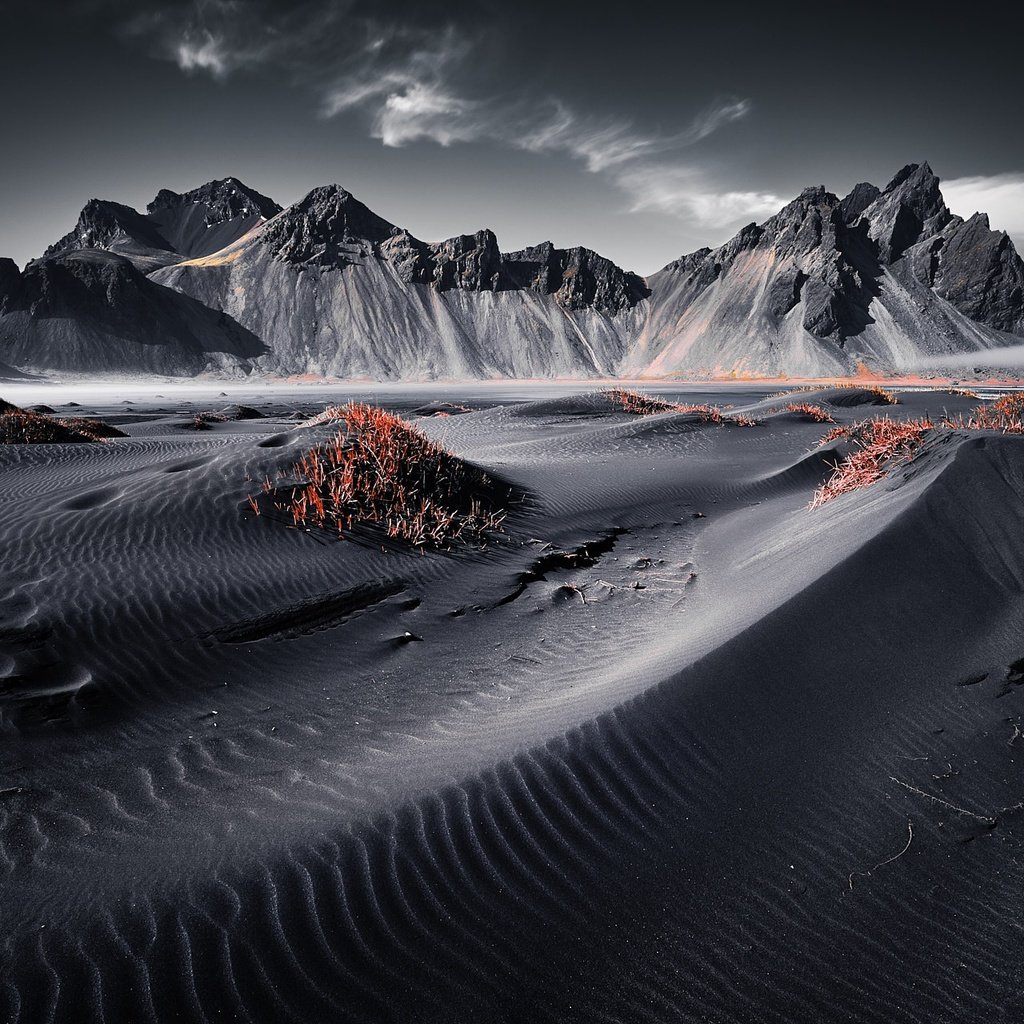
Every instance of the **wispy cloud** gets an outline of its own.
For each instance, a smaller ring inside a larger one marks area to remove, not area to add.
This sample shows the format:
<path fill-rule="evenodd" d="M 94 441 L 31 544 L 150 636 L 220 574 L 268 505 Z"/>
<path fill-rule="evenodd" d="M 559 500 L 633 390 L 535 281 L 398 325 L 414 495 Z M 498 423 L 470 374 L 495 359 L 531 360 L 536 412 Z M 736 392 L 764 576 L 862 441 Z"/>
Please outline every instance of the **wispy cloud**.
<path fill-rule="evenodd" d="M 204 32 L 199 38 L 191 37 L 182 38 L 177 45 L 174 56 L 180 68 L 184 71 L 207 71 L 216 78 L 225 78 L 231 69 L 231 59 L 223 50 L 221 42 L 209 32 Z"/>
<path fill-rule="evenodd" d="M 241 69 L 265 63 L 274 51 L 275 35 L 260 18 L 252 19 L 238 0 L 196 0 L 188 4 L 176 6 L 159 5 L 155 7 L 140 4 L 136 12 L 122 27 L 123 34 L 129 38 L 150 40 L 157 56 L 173 61 L 185 73 L 204 72 L 221 81 Z"/>
<path fill-rule="evenodd" d="M 963 177 L 944 181 L 941 186 L 944 198 L 952 211 L 966 218 L 979 211 L 988 213 L 993 227 L 1007 232 L 1018 241 L 1024 243 L 1024 173 L 1019 172 L 985 176 Z"/>
<path fill-rule="evenodd" d="M 710 228 L 724 228 L 742 221 L 759 220 L 776 213 L 786 203 L 783 198 L 770 192 L 716 189 L 708 180 L 706 174 L 696 169 L 661 163 L 649 163 L 624 168 L 617 176 L 617 182 L 632 199 L 631 210 L 635 212 L 657 212 L 682 218 Z"/>
<path fill-rule="evenodd" d="M 134 36 L 152 39 L 161 57 L 174 61 L 185 73 L 206 73 L 219 80 L 263 66 L 285 71 L 297 85 L 314 93 L 321 116 L 362 115 L 371 135 L 390 148 L 426 141 L 444 146 L 485 142 L 532 153 L 558 155 L 580 162 L 587 171 L 604 177 L 623 192 L 628 210 L 656 212 L 715 229 L 774 212 L 783 203 L 773 194 L 716 188 L 685 151 L 752 112 L 750 100 L 726 96 L 709 103 L 677 132 L 645 132 L 632 123 L 582 112 L 558 97 L 509 95 L 500 88 L 500 74 L 481 80 L 482 50 L 495 41 L 482 22 L 432 23 L 421 18 L 422 6 L 386 18 L 379 7 L 345 0 L 277 5 L 271 0 L 249 0 L 243 11 L 239 0 L 195 0 L 190 4 L 138 14 L 127 30 Z"/>

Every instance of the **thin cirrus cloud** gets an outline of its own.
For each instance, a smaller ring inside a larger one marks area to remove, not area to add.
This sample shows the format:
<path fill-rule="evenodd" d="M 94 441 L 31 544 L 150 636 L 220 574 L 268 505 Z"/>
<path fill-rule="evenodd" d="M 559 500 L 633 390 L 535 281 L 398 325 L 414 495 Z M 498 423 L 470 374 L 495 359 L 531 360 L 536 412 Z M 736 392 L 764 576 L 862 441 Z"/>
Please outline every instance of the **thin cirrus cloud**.
<path fill-rule="evenodd" d="M 709 228 L 722 228 L 741 220 L 762 219 L 776 213 L 786 203 L 783 198 L 770 192 L 734 190 L 720 191 L 709 186 L 703 173 L 696 169 L 658 163 L 628 167 L 619 172 L 617 183 L 632 199 L 631 212 L 656 212 L 680 217 Z"/>
<path fill-rule="evenodd" d="M 219 79 L 226 78 L 232 68 L 233 60 L 225 53 L 219 40 L 207 31 L 197 36 L 182 38 L 176 47 L 174 55 L 179 67 L 186 72 L 197 71 L 207 71 L 214 77 Z"/>
<path fill-rule="evenodd" d="M 628 211 L 661 213 L 712 228 L 723 228 L 749 218 L 773 213 L 782 203 L 775 194 L 715 188 L 693 160 L 682 160 L 683 152 L 724 127 L 750 115 L 751 101 L 733 96 L 717 100 L 699 112 L 685 128 L 672 134 L 644 133 L 628 122 L 582 114 L 558 98 L 521 96 L 510 99 L 474 80 L 470 70 L 485 31 L 425 24 L 358 13 L 354 0 L 275 7 L 271 0 L 257 0 L 257 11 L 239 18 L 238 0 L 197 0 L 169 16 L 165 7 L 137 15 L 126 28 L 129 35 L 150 38 L 162 58 L 173 60 L 184 73 L 204 73 L 222 81 L 237 72 L 269 68 L 285 71 L 295 84 L 318 95 L 319 111 L 327 119 L 355 111 L 367 118 L 370 134 L 389 148 L 427 140 L 442 146 L 485 142 L 533 153 L 562 155 L 581 163 L 588 172 L 603 176 L 624 194 Z"/>

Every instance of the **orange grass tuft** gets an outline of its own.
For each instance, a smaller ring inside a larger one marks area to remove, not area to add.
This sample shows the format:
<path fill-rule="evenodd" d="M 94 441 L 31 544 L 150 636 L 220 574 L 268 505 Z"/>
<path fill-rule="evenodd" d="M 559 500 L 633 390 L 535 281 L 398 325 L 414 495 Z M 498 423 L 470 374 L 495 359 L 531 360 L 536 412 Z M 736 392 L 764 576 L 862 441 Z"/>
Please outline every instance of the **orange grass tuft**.
<path fill-rule="evenodd" d="M 821 406 L 810 403 L 788 403 L 783 410 L 801 414 L 818 423 L 835 423 L 834 418 Z"/>
<path fill-rule="evenodd" d="M 788 397 L 800 393 L 811 393 L 823 391 L 827 385 L 802 385 L 778 391 L 765 396 L 766 400 L 771 400 Z"/>
<path fill-rule="evenodd" d="M 864 386 L 851 386 L 851 390 L 856 389 L 863 390 L 876 396 L 885 404 L 894 405 L 899 404 L 898 399 L 894 393 L 876 385 Z"/>
<path fill-rule="evenodd" d="M 86 443 L 127 436 L 122 432 L 100 420 L 75 418 L 57 418 L 19 408 L 4 402 L 0 408 L 0 444 Z"/>
<path fill-rule="evenodd" d="M 859 423 L 847 428 L 837 428 L 829 433 L 840 437 L 839 431 L 850 438 L 857 447 L 838 464 L 829 480 L 817 490 L 810 504 L 810 508 L 816 508 L 841 495 L 869 485 L 885 476 L 893 467 L 912 460 L 927 433 L 935 426 L 927 419 L 905 421 L 877 418 Z"/>
<path fill-rule="evenodd" d="M 841 438 L 849 436 L 850 431 L 850 427 L 840 425 L 834 427 L 829 431 L 819 440 L 818 445 L 820 447 L 833 442 Z"/>
<path fill-rule="evenodd" d="M 460 539 L 483 540 L 488 533 L 499 531 L 507 512 L 493 504 L 494 487 L 485 473 L 455 456 L 399 417 L 373 406 L 351 403 L 342 407 L 330 407 L 315 421 L 343 423 L 344 429 L 326 442 L 311 449 L 293 467 L 301 482 L 288 488 L 287 500 L 273 504 L 297 526 L 332 530 L 341 535 L 358 524 L 370 524 L 384 529 L 388 536 L 419 546 L 445 547 Z"/>
<path fill-rule="evenodd" d="M 649 415 L 667 412 L 679 411 L 680 407 L 672 403 L 655 398 L 638 391 L 622 388 L 613 388 L 601 392 L 606 398 L 619 405 L 624 412 L 637 415 Z"/>
<path fill-rule="evenodd" d="M 719 424 L 724 423 L 745 426 L 754 426 L 760 422 L 744 415 L 728 416 L 718 407 L 705 404 L 684 404 L 674 403 L 655 398 L 638 391 L 621 388 L 614 388 L 601 392 L 606 398 L 619 405 L 624 412 L 643 416 L 670 412 L 695 415 L 703 422 Z"/>
<path fill-rule="evenodd" d="M 892 405 L 900 404 L 896 394 L 877 385 L 859 384 L 824 384 L 801 386 L 773 393 L 765 397 L 770 400 L 787 397 L 801 393 L 814 393 L 827 390 L 838 391 L 862 391 L 875 395 L 885 404 Z"/>
<path fill-rule="evenodd" d="M 976 430 L 995 430 L 1005 433 L 1024 434 L 1024 393 L 1018 392 L 1003 396 L 988 404 L 978 405 L 966 419 L 962 415 L 954 419 L 947 418 L 944 422 L 945 426 L 957 429 Z"/>

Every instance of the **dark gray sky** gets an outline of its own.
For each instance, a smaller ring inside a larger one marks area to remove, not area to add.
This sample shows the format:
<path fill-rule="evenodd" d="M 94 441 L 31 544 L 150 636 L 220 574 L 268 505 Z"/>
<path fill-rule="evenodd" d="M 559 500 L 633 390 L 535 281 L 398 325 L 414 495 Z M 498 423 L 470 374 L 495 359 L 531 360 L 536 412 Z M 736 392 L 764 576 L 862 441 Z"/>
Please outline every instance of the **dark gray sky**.
<path fill-rule="evenodd" d="M 318 184 L 338 181 L 381 215 L 428 241 L 491 226 L 506 250 L 543 240 L 591 246 L 629 269 L 647 273 L 702 244 L 718 244 L 750 220 L 763 220 L 806 185 L 821 183 L 841 194 L 860 179 L 883 185 L 902 164 L 927 159 L 946 184 L 943 189 L 954 212 L 989 211 L 993 225 L 1024 237 L 1024 144 L 1019 42 L 1007 5 L 974 1 L 946 20 L 939 5 L 564 2 L 449 0 L 444 3 L 278 0 L 96 0 L 1 2 L 0 63 L 5 144 L 0 162 L 0 253 L 23 263 L 71 228 L 83 203 L 95 195 L 143 208 L 162 186 L 181 191 L 230 174 L 287 205 Z"/>

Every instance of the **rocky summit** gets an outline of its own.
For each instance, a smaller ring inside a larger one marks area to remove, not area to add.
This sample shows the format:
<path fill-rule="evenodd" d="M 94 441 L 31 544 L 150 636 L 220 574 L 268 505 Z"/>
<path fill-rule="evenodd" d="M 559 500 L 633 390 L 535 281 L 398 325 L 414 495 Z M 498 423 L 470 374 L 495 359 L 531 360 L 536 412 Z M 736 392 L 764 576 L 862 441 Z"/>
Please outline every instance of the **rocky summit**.
<path fill-rule="evenodd" d="M 717 250 L 704 249 L 678 260 L 650 278 L 650 315 L 625 364 L 630 370 L 667 373 L 683 370 L 819 376 L 842 375 L 864 368 L 894 374 L 914 367 L 922 357 L 932 359 L 1016 343 L 1023 334 L 1022 263 L 1006 233 L 991 232 L 983 215 L 966 222 L 946 209 L 938 179 L 926 163 L 904 167 L 883 190 L 862 182 L 842 199 L 822 187 L 809 188 L 763 225 L 749 225 Z"/>
<path fill-rule="evenodd" d="M 558 249 L 550 241 L 507 253 L 487 228 L 433 243 L 377 215 L 340 185 L 321 186 L 285 209 L 231 177 L 186 192 L 160 191 L 143 214 L 116 202 L 91 199 L 73 229 L 24 270 L 0 260 L 0 362 L 23 368 L 192 374 L 200 371 L 302 373 L 385 379 L 716 374 L 831 376 L 870 370 L 892 374 L 970 353 L 983 368 L 986 350 L 1024 342 L 1024 266 L 1007 234 L 992 229 L 983 212 L 964 220 L 947 210 L 936 174 L 926 163 L 906 165 L 884 188 L 861 182 L 842 198 L 821 186 L 809 187 L 765 223 L 747 225 L 725 244 L 687 254 L 645 280 L 585 247 Z"/>

